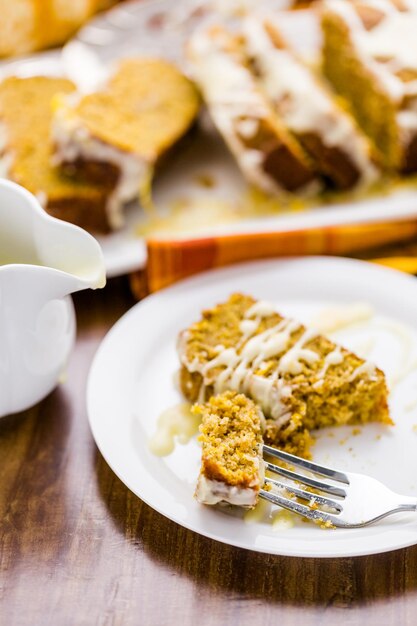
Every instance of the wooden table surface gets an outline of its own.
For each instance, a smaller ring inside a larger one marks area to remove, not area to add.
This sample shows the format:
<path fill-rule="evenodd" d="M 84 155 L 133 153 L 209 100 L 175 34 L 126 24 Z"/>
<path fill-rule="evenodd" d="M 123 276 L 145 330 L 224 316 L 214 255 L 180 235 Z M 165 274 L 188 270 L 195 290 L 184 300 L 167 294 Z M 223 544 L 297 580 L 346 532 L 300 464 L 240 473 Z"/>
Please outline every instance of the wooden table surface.
<path fill-rule="evenodd" d="M 371 557 L 334 560 L 296 559 L 263 555 L 220 544 L 186 530 L 156 513 L 130 492 L 111 471 L 97 450 L 88 427 L 85 402 L 86 379 L 92 358 L 103 336 L 111 326 L 133 303 L 126 280 L 118 278 L 100 292 L 87 292 L 77 295 L 78 339 L 69 368 L 67 381 L 38 406 L 22 414 L 0 420 L 0 622 L 2 626 L 165 625 L 195 626 L 233 624 L 257 626 L 298 624 L 308 625 L 360 624 L 372 625 L 417 624 L 417 547 Z"/>

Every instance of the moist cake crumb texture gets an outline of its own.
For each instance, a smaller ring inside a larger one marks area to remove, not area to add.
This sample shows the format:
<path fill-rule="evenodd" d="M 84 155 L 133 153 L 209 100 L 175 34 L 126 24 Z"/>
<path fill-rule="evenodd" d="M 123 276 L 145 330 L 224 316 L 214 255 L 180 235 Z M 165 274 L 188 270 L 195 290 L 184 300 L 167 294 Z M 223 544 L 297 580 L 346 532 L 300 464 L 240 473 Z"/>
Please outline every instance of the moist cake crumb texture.
<path fill-rule="evenodd" d="M 313 439 L 312 431 L 317 428 L 335 425 L 362 424 L 373 421 L 391 424 L 387 400 L 388 390 L 383 372 L 370 362 L 364 360 L 315 331 L 277 313 L 272 305 L 242 294 L 233 294 L 227 301 L 203 312 L 202 318 L 179 336 L 178 351 L 181 363 L 180 378 L 181 389 L 187 400 L 202 402 L 217 394 L 227 391 L 243 393 L 259 404 L 266 418 L 264 438 L 267 443 L 280 447 L 289 452 L 308 457 Z"/>
<path fill-rule="evenodd" d="M 212 504 L 223 502 L 248 507 L 255 506 L 259 490 L 263 483 L 262 436 L 263 414 L 254 402 L 243 395 L 232 391 L 211 397 L 205 404 L 195 404 L 192 410 L 195 415 L 201 416 L 200 436 L 199 440 L 202 444 L 202 463 L 196 491 L 196 499 L 203 503 Z"/>

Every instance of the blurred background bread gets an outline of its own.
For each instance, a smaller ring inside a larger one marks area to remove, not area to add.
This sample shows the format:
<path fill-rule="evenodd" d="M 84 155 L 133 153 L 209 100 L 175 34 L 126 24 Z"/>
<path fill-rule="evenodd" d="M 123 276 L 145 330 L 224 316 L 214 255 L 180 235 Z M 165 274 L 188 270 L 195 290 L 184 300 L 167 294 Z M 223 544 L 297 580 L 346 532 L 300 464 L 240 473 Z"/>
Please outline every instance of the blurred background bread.
<path fill-rule="evenodd" d="M 117 0 L 0 0 L 0 58 L 42 49 L 63 43 L 67 39 L 87 20 L 96 12 L 108 7 Z"/>

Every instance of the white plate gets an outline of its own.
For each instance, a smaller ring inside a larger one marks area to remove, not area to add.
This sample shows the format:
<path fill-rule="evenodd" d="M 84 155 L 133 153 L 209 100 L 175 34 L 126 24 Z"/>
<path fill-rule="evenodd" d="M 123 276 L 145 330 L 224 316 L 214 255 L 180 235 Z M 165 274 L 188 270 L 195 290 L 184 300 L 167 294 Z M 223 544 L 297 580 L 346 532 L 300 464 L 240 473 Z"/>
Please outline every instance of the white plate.
<path fill-rule="evenodd" d="M 113 470 L 132 491 L 160 513 L 191 530 L 225 543 L 267 553 L 309 557 L 342 557 L 384 552 L 417 543 L 417 517 L 413 514 L 390 518 L 366 529 L 324 531 L 314 525 L 300 522 L 288 530 L 275 530 L 266 522 L 250 524 L 225 512 L 199 505 L 192 497 L 199 464 L 199 448 L 194 439 L 185 446 L 178 444 L 170 457 L 158 458 L 149 451 L 147 443 L 154 431 L 159 413 L 181 400 L 172 380 L 178 366 L 175 348 L 177 333 L 199 317 L 201 310 L 225 299 L 231 292 L 239 290 L 276 303 L 277 309 L 307 322 L 317 311 L 330 304 L 344 306 L 357 301 L 367 301 L 375 309 L 375 317 L 370 321 L 339 331 L 338 338 L 346 345 L 358 351 L 374 347 L 370 354 L 392 379 L 398 372 L 398 363 L 417 365 L 417 284 L 415 279 L 391 270 L 354 260 L 315 257 L 315 258 L 252 263 L 211 272 L 183 282 L 150 297 L 132 308 L 111 330 L 97 352 L 88 381 L 87 402 L 91 428 L 99 449 Z M 417 494 L 417 435 L 413 426 L 417 421 L 417 370 L 411 367 L 410 372 L 392 391 L 390 403 L 396 426 L 392 428 L 376 425 L 364 426 L 360 435 L 353 436 L 352 428 L 332 429 L 333 437 L 323 430 L 313 450 L 313 458 L 345 470 L 364 472 L 382 480 L 390 487 L 407 495 Z"/>

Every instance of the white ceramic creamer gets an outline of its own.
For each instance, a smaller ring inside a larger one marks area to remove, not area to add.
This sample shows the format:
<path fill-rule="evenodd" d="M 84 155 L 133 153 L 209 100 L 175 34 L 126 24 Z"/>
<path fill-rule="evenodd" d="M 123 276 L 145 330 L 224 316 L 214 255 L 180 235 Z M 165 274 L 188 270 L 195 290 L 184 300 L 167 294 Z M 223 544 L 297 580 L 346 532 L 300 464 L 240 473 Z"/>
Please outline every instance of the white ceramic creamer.
<path fill-rule="evenodd" d="M 76 323 L 73 305 L 69 294 L 87 288 L 102 288 L 105 283 L 105 272 L 102 251 L 97 241 L 83 229 L 51 217 L 43 210 L 34 196 L 20 186 L 5 180 L 0 180 L 0 417 L 26 409 L 42 399 L 54 388 L 64 370 L 74 343 Z"/>

